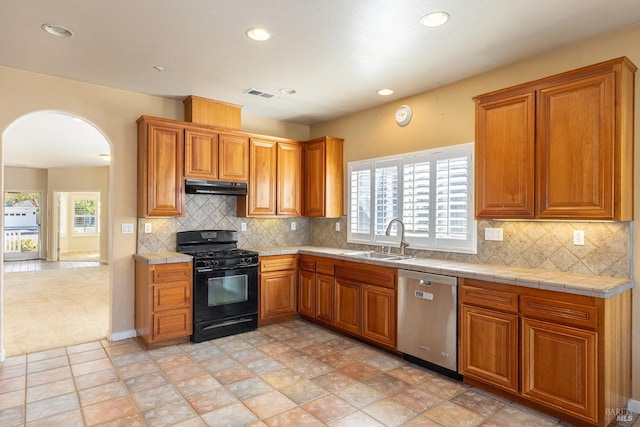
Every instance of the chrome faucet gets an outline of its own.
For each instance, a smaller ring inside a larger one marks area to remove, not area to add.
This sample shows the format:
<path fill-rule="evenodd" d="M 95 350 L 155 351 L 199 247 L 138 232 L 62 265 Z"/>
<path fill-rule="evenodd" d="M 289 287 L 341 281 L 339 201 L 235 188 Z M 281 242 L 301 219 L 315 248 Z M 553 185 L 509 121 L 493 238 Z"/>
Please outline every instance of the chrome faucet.
<path fill-rule="evenodd" d="M 389 223 L 385 232 L 386 237 L 387 236 L 391 236 L 391 232 L 392 224 L 396 221 L 401 227 L 400 252 L 401 256 L 405 254 L 405 248 L 410 245 L 409 244 L 405 239 L 405 226 L 403 222 L 398 218 L 393 218 Z"/>

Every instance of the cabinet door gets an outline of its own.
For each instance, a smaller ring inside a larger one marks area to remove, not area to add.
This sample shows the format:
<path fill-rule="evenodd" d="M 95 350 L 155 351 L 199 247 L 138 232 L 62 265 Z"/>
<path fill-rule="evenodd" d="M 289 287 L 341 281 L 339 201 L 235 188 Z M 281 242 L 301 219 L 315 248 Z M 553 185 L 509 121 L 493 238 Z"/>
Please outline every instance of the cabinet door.
<path fill-rule="evenodd" d="M 334 316 L 334 290 L 335 284 L 333 276 L 321 274 L 316 274 L 316 318 L 320 321 L 324 322 L 328 324 L 333 324 Z"/>
<path fill-rule="evenodd" d="M 350 281 L 346 279 L 335 278 L 335 326 L 349 332 L 356 334 L 361 334 L 361 287 L 360 283 Z"/>
<path fill-rule="evenodd" d="M 518 315 L 478 308 L 462 304 L 460 315 L 460 347 L 459 352 L 460 358 L 459 367 L 462 374 L 482 381 L 493 386 L 513 392 L 518 393 Z"/>
<path fill-rule="evenodd" d="M 138 210 L 140 216 L 151 217 L 155 216 L 166 217 L 184 216 L 183 167 L 183 152 L 184 148 L 183 131 L 181 126 L 165 122 L 153 123 L 144 121 L 139 124 L 139 162 L 138 166 L 139 180 Z"/>
<path fill-rule="evenodd" d="M 325 141 L 308 142 L 305 147 L 305 190 L 304 194 L 305 202 L 305 216 L 312 217 L 323 217 L 325 214 L 325 196 L 326 192 L 325 171 Z"/>
<path fill-rule="evenodd" d="M 369 285 L 362 285 L 362 303 L 363 311 L 362 336 L 381 344 L 395 348 L 396 344 L 396 292 L 390 289 Z"/>
<path fill-rule="evenodd" d="M 248 209 L 248 215 L 253 216 L 276 216 L 276 179 L 277 143 L 272 141 L 251 139 L 250 146 L 250 177 L 248 193 L 249 204 Z"/>
<path fill-rule="evenodd" d="M 277 146 L 277 214 L 289 216 L 302 216 L 302 176 L 301 172 L 302 168 L 302 147 L 300 143 L 292 142 L 279 142 Z"/>
<path fill-rule="evenodd" d="M 566 326 L 522 318 L 522 394 L 529 399 L 593 423 L 598 420 L 596 396 L 598 387 L 597 370 L 597 333 Z"/>
<path fill-rule="evenodd" d="M 220 134 L 219 139 L 218 172 L 220 181 L 241 182 L 247 182 L 249 177 L 249 141 L 248 137 L 238 135 L 224 134 Z"/>
<path fill-rule="evenodd" d="M 533 218 L 535 214 L 534 205 L 534 189 L 535 127 L 534 123 L 535 105 L 535 92 L 528 92 L 485 102 L 481 100 L 476 100 L 476 183 L 476 218 Z"/>
<path fill-rule="evenodd" d="M 299 280 L 298 284 L 299 288 L 298 298 L 299 302 L 298 310 L 300 314 L 315 317 L 316 315 L 316 275 L 313 271 L 299 270 Z"/>
<path fill-rule="evenodd" d="M 269 272 L 260 274 L 260 319 L 289 314 L 294 314 L 297 312 L 296 289 L 296 277 L 297 275 L 295 270 Z"/>
<path fill-rule="evenodd" d="M 612 73 L 588 77 L 542 89 L 539 96 L 537 151 L 539 198 L 538 217 L 543 218 L 613 219 L 613 175 L 615 110 L 613 105 L 614 81 Z"/>
<path fill-rule="evenodd" d="M 185 164 L 184 168 L 185 178 L 208 180 L 218 180 L 218 134 L 214 132 L 209 132 L 195 129 L 185 128 Z"/>
<path fill-rule="evenodd" d="M 153 336 L 151 342 L 160 341 L 173 338 L 184 337 L 192 334 L 192 324 L 193 320 L 191 314 L 191 310 L 188 308 L 181 309 L 169 310 L 153 314 Z"/>

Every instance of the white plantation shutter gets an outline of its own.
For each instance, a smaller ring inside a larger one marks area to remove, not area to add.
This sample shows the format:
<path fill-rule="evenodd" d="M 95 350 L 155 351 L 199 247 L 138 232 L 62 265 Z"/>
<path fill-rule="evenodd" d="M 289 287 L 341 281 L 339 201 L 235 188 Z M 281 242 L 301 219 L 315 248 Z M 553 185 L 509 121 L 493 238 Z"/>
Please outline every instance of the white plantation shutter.
<path fill-rule="evenodd" d="M 410 244 L 410 248 L 472 253 L 476 253 L 476 223 L 473 217 L 473 169 L 473 143 L 409 154 L 399 157 L 374 159 L 363 162 L 351 162 L 348 167 L 351 181 L 349 200 L 349 220 L 348 241 L 377 245 L 397 241 L 397 237 L 385 237 L 386 227 L 393 218 L 401 218 L 405 225 L 405 238 Z M 396 236 L 397 226 L 394 225 L 392 236 Z"/>

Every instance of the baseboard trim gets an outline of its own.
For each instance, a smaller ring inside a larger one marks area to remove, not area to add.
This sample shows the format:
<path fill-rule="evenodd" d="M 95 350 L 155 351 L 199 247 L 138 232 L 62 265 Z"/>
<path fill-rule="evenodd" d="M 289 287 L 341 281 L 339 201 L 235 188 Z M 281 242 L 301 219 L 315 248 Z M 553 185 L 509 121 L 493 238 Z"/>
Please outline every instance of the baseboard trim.
<path fill-rule="evenodd" d="M 116 332 L 112 333 L 109 337 L 109 341 L 117 341 L 136 337 L 137 333 L 135 329 L 130 329 L 132 330 L 128 330 Z"/>
<path fill-rule="evenodd" d="M 639 400 L 629 399 L 628 404 L 628 409 L 632 412 L 638 414 L 640 414 L 640 402 Z"/>

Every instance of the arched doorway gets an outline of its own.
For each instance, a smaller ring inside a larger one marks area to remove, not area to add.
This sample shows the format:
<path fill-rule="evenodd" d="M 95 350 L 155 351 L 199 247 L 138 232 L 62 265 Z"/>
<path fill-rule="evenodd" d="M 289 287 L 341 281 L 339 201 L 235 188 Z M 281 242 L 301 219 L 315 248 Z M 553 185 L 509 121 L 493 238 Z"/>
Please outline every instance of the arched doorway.
<path fill-rule="evenodd" d="M 38 193 L 42 195 L 38 206 L 39 248 L 39 259 L 29 261 L 26 273 L 15 280 L 13 276 L 26 269 L 13 266 L 10 272 L 3 268 L 4 303 L 2 324 L 4 348 L 8 356 L 106 338 L 109 333 L 109 245 L 108 232 L 110 220 L 108 213 L 110 162 L 110 145 L 103 132 L 86 119 L 67 112 L 55 111 L 38 111 L 21 116 L 9 125 L 2 135 L 4 180 L 3 193 Z M 59 262 L 62 246 L 67 253 L 95 253 L 97 262 L 85 263 L 81 260 Z M 7 260 L 6 251 L 29 246 L 14 243 L 12 248 L 3 248 L 3 267 L 16 262 Z M 39 319 L 40 313 L 47 313 L 48 319 Z M 66 196 L 63 207 L 60 202 L 62 193 Z M 22 283 L 18 288 L 11 285 L 16 281 Z"/>

